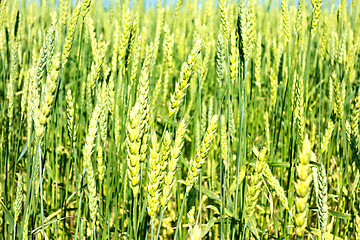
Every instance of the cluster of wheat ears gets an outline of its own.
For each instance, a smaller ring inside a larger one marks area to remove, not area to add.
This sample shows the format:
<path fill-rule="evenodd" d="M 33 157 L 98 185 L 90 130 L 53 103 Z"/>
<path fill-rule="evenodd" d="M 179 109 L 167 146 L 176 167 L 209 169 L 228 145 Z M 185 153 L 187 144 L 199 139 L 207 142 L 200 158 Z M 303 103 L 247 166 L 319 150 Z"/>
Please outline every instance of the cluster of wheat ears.
<path fill-rule="evenodd" d="M 360 132 L 360 1 L 356 0 L 196 0 L 158 1 L 153 5 L 145 0 L 111 0 L 109 7 L 104 7 L 101 0 L 26 0 L 0 0 L 0 239 L 152 239 L 360 239 Z"/>

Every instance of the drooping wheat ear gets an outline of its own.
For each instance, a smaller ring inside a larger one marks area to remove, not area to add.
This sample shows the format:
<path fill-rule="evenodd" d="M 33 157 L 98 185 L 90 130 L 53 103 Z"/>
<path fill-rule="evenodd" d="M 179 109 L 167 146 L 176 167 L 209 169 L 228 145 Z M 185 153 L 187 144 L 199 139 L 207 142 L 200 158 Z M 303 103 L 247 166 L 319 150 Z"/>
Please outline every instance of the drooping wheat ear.
<path fill-rule="evenodd" d="M 223 35 L 220 33 L 218 36 L 218 40 L 216 48 L 216 78 L 219 85 L 221 86 L 224 78 L 224 63 L 225 59 L 224 48 L 224 42 Z"/>
<path fill-rule="evenodd" d="M 321 238 L 324 239 L 324 233 L 325 235 L 328 219 L 328 206 L 327 202 L 328 196 L 327 190 L 328 192 L 327 181 L 327 177 L 324 166 L 322 164 L 318 167 L 313 167 L 313 175 L 315 190 L 317 202 L 318 214 L 318 221 L 319 227 L 321 231 Z"/>
<path fill-rule="evenodd" d="M 97 205 L 97 195 L 95 177 L 94 172 L 91 161 L 91 157 L 95 143 L 95 139 L 97 132 L 98 118 L 100 110 L 99 105 L 96 105 L 92 113 L 91 119 L 90 119 L 88 132 L 86 136 L 84 149 L 83 151 L 84 161 L 84 165 L 86 169 L 87 178 L 88 186 L 88 195 L 89 201 L 90 217 L 94 225 L 96 221 Z"/>
<path fill-rule="evenodd" d="M 170 102 L 168 107 L 169 113 L 169 118 L 170 118 L 176 113 L 179 111 L 180 104 L 181 104 L 186 94 L 186 90 L 189 86 L 188 82 L 194 71 L 194 68 L 197 62 L 198 57 L 203 47 L 203 42 L 199 39 L 195 44 L 189 56 L 187 61 L 182 64 L 181 70 L 179 79 L 175 86 L 175 91 L 171 95 Z"/>
<path fill-rule="evenodd" d="M 238 55 L 238 51 L 236 31 L 234 29 L 231 33 L 230 38 L 230 54 L 229 58 L 230 70 L 230 75 L 231 83 L 234 84 L 235 84 L 235 82 L 238 78 L 238 60 L 239 62 Z"/>
<path fill-rule="evenodd" d="M 84 21 L 85 21 L 85 18 L 87 14 L 89 11 L 90 6 L 91 2 L 91 0 L 84 0 L 82 7 L 82 9 L 81 13 Z"/>
<path fill-rule="evenodd" d="M 322 4 L 322 0 L 315 0 L 311 3 L 313 3 L 313 13 L 311 27 L 311 38 L 314 38 L 319 21 L 320 17 L 321 10 Z"/>
<path fill-rule="evenodd" d="M 140 155 L 141 137 L 141 116 L 139 102 L 137 102 L 130 112 L 129 122 L 127 126 L 127 137 L 126 141 L 127 147 L 127 155 L 128 175 L 130 182 L 130 186 L 132 190 L 134 198 L 135 196 L 136 198 L 139 192 L 140 168 Z"/>
<path fill-rule="evenodd" d="M 75 110 L 74 108 L 72 94 L 70 89 L 68 89 L 66 97 L 67 106 L 67 124 L 70 142 L 73 142 L 73 147 L 75 147 L 76 141 L 77 126 L 75 122 Z"/>
<path fill-rule="evenodd" d="M 216 133 L 218 122 L 217 124 L 218 119 L 218 115 L 214 115 L 210 121 L 207 130 L 203 139 L 201 145 L 200 149 L 197 150 L 196 158 L 191 160 L 190 165 L 189 171 L 187 176 L 185 184 L 186 184 L 186 191 L 190 191 L 193 185 L 197 179 L 203 165 L 204 164 L 211 146 L 211 145 Z"/>
<path fill-rule="evenodd" d="M 272 173 L 267 163 L 264 162 L 263 170 L 263 174 L 267 182 L 270 186 L 275 192 L 275 193 L 286 210 L 289 210 L 288 200 L 284 191 L 278 181 Z"/>
<path fill-rule="evenodd" d="M 304 12 L 303 8 L 304 2 L 303 4 L 304 0 L 299 0 L 298 5 L 297 14 L 296 18 L 295 27 L 296 35 L 298 35 L 300 31 L 300 29 L 302 25 L 303 18 Z"/>
<path fill-rule="evenodd" d="M 16 197 L 14 207 L 14 219 L 15 223 L 18 221 L 20 214 L 22 210 L 23 202 L 23 185 L 22 176 L 23 175 L 19 174 L 17 186 L 16 191 Z"/>
<path fill-rule="evenodd" d="M 225 166 L 228 166 L 228 144 L 227 127 L 227 123 L 224 115 L 222 115 L 221 118 L 221 158 L 224 163 Z"/>
<path fill-rule="evenodd" d="M 331 139 L 332 133 L 334 129 L 334 124 L 332 120 L 330 119 L 327 126 L 326 131 L 325 129 L 325 134 L 321 142 L 321 152 L 320 150 L 321 154 L 322 154 L 327 151 L 327 147 Z"/>
<path fill-rule="evenodd" d="M 295 201 L 296 213 L 295 217 L 296 231 L 296 235 L 300 237 L 304 234 L 305 229 L 307 225 L 308 206 L 308 202 L 310 191 L 310 185 L 312 180 L 310 172 L 310 164 L 309 164 L 311 156 L 311 144 L 306 135 L 303 142 L 302 150 L 299 157 L 299 161 L 296 167 L 297 176 L 297 180 L 295 184 L 296 197 Z"/>
<path fill-rule="evenodd" d="M 219 0 L 219 4 L 221 19 L 221 23 L 222 35 L 228 39 L 229 38 L 228 34 L 228 30 L 226 14 L 225 9 L 225 0 Z"/>
<path fill-rule="evenodd" d="M 43 90 L 42 96 L 41 108 L 36 107 L 34 110 L 34 122 L 36 137 L 42 137 L 44 133 L 45 129 L 50 113 L 53 101 L 54 101 L 55 97 L 55 93 L 59 76 L 60 64 L 60 59 L 58 55 L 53 59 L 53 64 L 51 72 L 47 76 L 46 84 Z"/>
<path fill-rule="evenodd" d="M 168 171 L 165 177 L 164 182 L 162 196 L 160 200 L 160 202 L 163 208 L 166 207 L 172 195 L 172 190 L 175 180 L 175 176 L 178 165 L 178 161 L 180 157 L 182 148 L 183 148 L 184 142 L 183 138 L 185 134 L 186 130 L 186 126 L 185 119 L 183 119 L 180 123 L 176 132 L 175 140 L 174 144 L 171 148 L 170 153 L 170 160 L 168 163 Z"/>
<path fill-rule="evenodd" d="M 63 47 L 62 58 L 62 68 L 64 68 L 68 60 L 71 50 L 74 39 L 76 28 L 78 22 L 78 18 L 81 10 L 81 2 L 79 2 L 76 6 L 73 13 L 72 14 L 69 27 L 68 26 L 67 33 L 65 38 L 65 42 Z"/>
<path fill-rule="evenodd" d="M 259 33 L 257 38 L 256 41 L 255 65 L 255 84 L 259 89 L 260 94 L 261 92 L 261 75 L 260 77 L 261 71 L 261 61 L 262 47 L 261 43 L 262 44 L 261 34 Z"/>
<path fill-rule="evenodd" d="M 337 77 L 335 72 L 334 71 L 330 77 L 332 80 L 335 97 L 335 105 L 334 110 L 338 119 L 341 120 L 343 119 L 344 111 L 343 109 L 345 100 L 345 81 L 344 81 L 340 83 L 338 78 Z"/>
<path fill-rule="evenodd" d="M 149 168 L 148 174 L 149 178 L 149 180 L 147 186 L 148 194 L 147 207 L 148 213 L 151 219 L 154 220 L 155 215 L 159 207 L 160 187 L 161 182 L 160 179 L 161 173 L 161 169 L 159 147 L 159 146 L 155 131 L 151 135 L 152 141 L 151 139 L 152 145 L 152 147 L 150 151 Z"/>
<path fill-rule="evenodd" d="M 352 155 L 358 168 L 360 169 L 360 152 L 357 144 L 357 140 L 355 135 L 352 132 L 350 123 L 347 121 L 346 120 L 345 129 L 347 135 L 347 139 L 349 144 L 352 151 Z"/>
<path fill-rule="evenodd" d="M 162 182 L 165 176 L 168 163 L 168 162 L 170 151 L 171 141 L 172 143 L 171 135 L 168 130 L 164 134 L 163 141 L 161 147 L 161 153 L 160 164 L 161 174 L 159 178 L 160 181 Z"/>
<path fill-rule="evenodd" d="M 281 3 L 281 13 L 283 25 L 283 29 L 286 39 L 285 43 L 289 41 L 290 37 L 290 27 L 289 16 L 288 7 L 286 1 L 288 0 L 282 0 Z"/>
<path fill-rule="evenodd" d="M 295 82 L 295 107 L 294 111 L 295 121 L 297 125 L 298 131 L 298 135 L 300 139 L 300 142 L 302 142 L 304 138 L 305 125 L 304 114 L 304 105 L 303 94 L 304 90 L 303 83 L 303 79 L 301 76 L 297 76 L 296 71 L 295 74 L 294 78 Z"/>

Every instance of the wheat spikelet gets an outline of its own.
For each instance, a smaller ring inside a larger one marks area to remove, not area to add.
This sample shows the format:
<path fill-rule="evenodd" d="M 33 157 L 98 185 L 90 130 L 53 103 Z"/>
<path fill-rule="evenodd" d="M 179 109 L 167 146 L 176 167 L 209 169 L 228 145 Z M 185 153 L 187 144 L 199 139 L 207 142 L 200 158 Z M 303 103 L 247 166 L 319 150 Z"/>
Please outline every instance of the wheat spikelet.
<path fill-rule="evenodd" d="M 84 21 L 85 21 L 85 18 L 87 14 L 89 11 L 90 6 L 91 2 L 91 0 L 84 0 L 83 2 L 82 9 L 81 13 Z"/>
<path fill-rule="evenodd" d="M 163 141 L 161 147 L 161 155 L 160 164 L 161 174 L 159 178 L 161 182 L 162 182 L 165 176 L 166 170 L 167 168 L 170 151 L 171 144 L 172 140 L 169 131 L 166 131 L 164 134 Z"/>
<path fill-rule="evenodd" d="M 319 227 L 321 231 L 321 236 L 323 240 L 324 238 L 324 233 L 325 235 L 328 219 L 328 203 L 327 205 L 328 196 L 327 177 L 324 166 L 322 164 L 317 168 L 313 168 L 314 183 L 317 202 L 318 214 L 318 219 Z"/>
<path fill-rule="evenodd" d="M 296 20 L 295 25 L 296 34 L 298 35 L 300 31 L 300 28 L 302 25 L 303 18 L 304 12 L 303 10 L 304 0 L 299 0 L 298 5 Z"/>
<path fill-rule="evenodd" d="M 170 102 L 168 107 L 169 113 L 169 117 L 173 116 L 173 115 L 179 111 L 180 104 L 181 104 L 186 94 L 186 90 L 189 86 L 188 82 L 194 71 L 194 68 L 197 61 L 197 59 L 203 47 L 203 44 L 201 40 L 198 40 L 195 44 L 189 56 L 187 61 L 182 64 L 181 70 L 179 79 L 175 86 L 175 90 L 173 94 L 171 94 Z"/>
<path fill-rule="evenodd" d="M 227 127 L 226 123 L 227 123 L 224 115 L 222 115 L 221 118 L 221 158 L 225 165 L 226 166 L 228 166 L 228 142 L 227 131 Z"/>
<path fill-rule="evenodd" d="M 97 195 L 95 177 L 94 172 L 91 161 L 91 157 L 95 143 L 94 142 L 97 133 L 98 115 L 99 117 L 100 107 L 96 105 L 92 113 L 91 119 L 90 119 L 88 132 L 86 136 L 84 149 L 83 151 L 84 161 L 84 165 L 86 169 L 87 178 L 88 186 L 88 195 L 89 201 L 90 217 L 94 225 L 96 221 L 96 215 L 98 206 L 97 205 Z"/>
<path fill-rule="evenodd" d="M 225 9 L 225 0 L 219 0 L 219 4 L 221 19 L 221 23 L 222 35 L 228 39 L 229 38 L 228 34 L 228 30 L 226 14 Z"/>
<path fill-rule="evenodd" d="M 218 116 L 216 115 L 215 114 L 209 122 L 209 125 L 202 141 L 200 149 L 197 150 L 196 158 L 191 160 L 190 165 L 189 171 L 185 182 L 187 191 L 191 191 L 190 190 L 197 179 L 197 178 L 206 159 L 211 146 L 212 140 L 214 139 L 217 126 Z"/>
<path fill-rule="evenodd" d="M 59 4 L 60 12 L 60 24 L 61 24 L 60 26 L 66 25 L 67 17 L 68 17 L 69 1 L 67 0 L 60 0 Z"/>
<path fill-rule="evenodd" d="M 180 123 L 176 132 L 175 140 L 174 145 L 175 146 L 171 147 L 170 154 L 170 160 L 168 163 L 168 172 L 165 177 L 162 191 L 162 196 L 160 200 L 160 202 L 163 208 L 166 207 L 170 199 L 172 194 L 172 190 L 175 180 L 175 176 L 178 165 L 178 160 L 179 160 L 184 143 L 183 137 L 184 137 L 186 130 L 186 126 L 184 118 Z"/>
<path fill-rule="evenodd" d="M 231 44 L 230 49 L 229 63 L 230 65 L 230 75 L 231 83 L 234 84 L 235 84 L 235 80 L 238 79 L 238 51 L 237 40 L 236 31 L 234 30 L 231 32 L 230 39 Z"/>
<path fill-rule="evenodd" d="M 217 81 L 221 87 L 224 77 L 224 63 L 225 59 L 224 48 L 224 42 L 222 34 L 220 33 L 218 36 L 218 40 L 216 50 L 216 75 Z"/>
<path fill-rule="evenodd" d="M 98 174 L 99 174 L 98 176 L 100 183 L 102 183 L 104 179 L 106 168 L 104 164 L 104 160 L 103 149 L 99 136 L 96 144 L 97 156 Z"/>
<path fill-rule="evenodd" d="M 304 118 L 304 106 L 303 93 L 304 95 L 303 78 L 300 76 L 298 77 L 295 72 L 295 107 L 294 111 L 295 121 L 297 125 L 298 131 L 298 136 L 300 137 L 300 141 L 302 142 L 304 138 L 305 125 Z"/>
<path fill-rule="evenodd" d="M 62 58 L 62 67 L 64 68 L 68 60 L 71 50 L 74 39 L 74 37 L 78 20 L 79 15 L 81 10 L 80 11 L 81 6 L 80 1 L 76 6 L 73 13 L 72 14 L 69 27 L 68 26 L 67 33 L 65 38 L 65 42 L 63 47 Z"/>
<path fill-rule="evenodd" d="M 127 155 L 128 175 L 130 182 L 130 186 L 135 197 L 137 196 L 139 192 L 140 170 L 140 155 L 141 137 L 140 139 L 141 131 L 141 119 L 139 102 L 137 102 L 130 112 L 129 122 L 127 126 L 127 136 L 126 140 L 127 146 Z"/>
<path fill-rule="evenodd" d="M 109 42 L 108 42 L 98 48 L 102 49 L 101 54 L 95 58 L 98 60 L 98 61 L 92 64 L 91 68 L 91 72 L 90 75 L 88 75 L 89 82 L 91 90 L 93 90 L 100 76 L 100 72 L 101 72 L 106 54 L 107 49 L 109 44 Z"/>
<path fill-rule="evenodd" d="M 281 3 L 281 13 L 283 25 L 283 29 L 286 39 L 285 43 L 286 42 L 288 42 L 290 38 L 290 27 L 289 16 L 288 7 L 286 1 L 288 0 L 282 0 Z"/>
<path fill-rule="evenodd" d="M 149 168 L 148 174 L 149 178 L 149 181 L 147 185 L 148 195 L 147 208 L 149 216 L 153 219 L 154 219 L 157 210 L 159 205 L 159 193 L 160 189 L 159 188 L 161 183 L 160 179 L 161 171 L 160 159 L 159 146 L 155 132 L 153 132 L 152 135 L 152 147 L 150 151 Z"/>
<path fill-rule="evenodd" d="M 325 134 L 321 142 L 321 152 L 320 150 L 321 154 L 322 154 L 327 151 L 327 147 L 331 139 L 332 133 L 334 129 L 334 124 L 332 120 L 330 119 L 327 126 L 326 131 L 325 129 Z"/>
<path fill-rule="evenodd" d="M 59 76 L 60 65 L 59 56 L 56 56 L 54 60 L 53 66 L 51 72 L 47 77 L 47 82 L 45 87 L 43 90 L 43 100 L 41 103 L 41 108 L 36 107 L 36 104 L 34 107 L 34 122 L 36 137 L 42 137 L 44 133 L 45 129 L 51 109 L 51 107 L 55 97 L 55 92 L 57 85 L 57 83 Z"/>
<path fill-rule="evenodd" d="M 254 170 L 250 178 L 250 182 L 248 185 L 248 191 L 247 196 L 245 200 L 245 206 L 244 210 L 247 218 L 246 221 L 249 221 L 252 216 L 253 216 L 258 200 L 259 196 L 261 192 L 262 180 L 261 181 L 263 162 L 261 161 L 257 161 L 254 167 Z"/>
<path fill-rule="evenodd" d="M 342 120 L 343 118 L 344 112 L 343 110 L 345 98 L 345 82 L 339 83 L 339 81 L 337 77 L 335 72 L 334 71 L 330 77 L 332 80 L 335 97 L 335 103 L 334 110 L 338 119 Z"/>
<path fill-rule="evenodd" d="M 134 86 L 133 85 L 138 73 L 138 67 L 140 60 L 140 43 L 142 38 L 142 34 L 141 36 L 140 34 L 135 43 L 135 49 L 133 57 L 131 72 L 130 85 L 130 86 Z"/>
<path fill-rule="evenodd" d="M 360 152 L 357 143 L 356 136 L 352 133 L 350 123 L 347 121 L 346 120 L 345 126 L 345 130 L 347 135 L 347 139 L 349 144 L 352 151 L 352 155 L 358 168 L 360 169 Z"/>
<path fill-rule="evenodd" d="M 357 136 L 359 127 L 360 109 L 360 94 L 358 94 L 355 99 L 354 107 L 353 107 L 352 111 L 351 126 L 351 131 L 354 136 Z"/>
<path fill-rule="evenodd" d="M 322 4 L 322 0 L 315 0 L 313 3 L 313 13 L 311 27 L 311 38 L 314 38 L 319 21 L 321 10 Z"/>
<path fill-rule="evenodd" d="M 248 2 L 248 6 L 246 12 L 246 31 L 247 47 L 246 45 L 247 52 L 247 56 L 246 60 L 249 60 L 253 46 L 253 45 L 255 38 L 255 23 L 256 18 L 255 13 L 255 1 L 253 0 L 249 0 Z"/>
<path fill-rule="evenodd" d="M 303 147 L 299 157 L 299 161 L 296 167 L 297 175 L 297 180 L 295 184 L 296 197 L 295 200 L 296 213 L 295 218 L 296 230 L 296 235 L 300 237 L 304 234 L 305 228 L 307 224 L 308 206 L 308 202 L 310 191 L 310 185 L 312 180 L 310 172 L 310 164 L 309 166 L 311 151 L 311 144 L 306 135 L 303 143 Z"/>
<path fill-rule="evenodd" d="M 261 38 L 261 34 L 259 33 L 257 38 L 256 45 L 255 63 L 255 85 L 259 88 L 259 92 L 261 92 L 261 75 L 260 77 L 261 69 L 261 60 L 262 48 L 261 44 L 262 40 Z"/>
<path fill-rule="evenodd" d="M 165 36 L 163 45 L 164 51 L 164 60 L 163 67 L 164 65 L 163 72 L 164 77 L 163 86 L 163 102 L 166 102 L 168 91 L 169 79 L 171 74 L 174 67 L 173 58 L 174 37 L 174 35 L 170 33 L 170 29 L 168 28 L 167 24 L 164 24 L 164 34 Z"/>
<path fill-rule="evenodd" d="M 262 171 L 263 171 L 263 174 L 266 179 L 267 182 L 275 192 L 280 201 L 286 210 L 289 210 L 288 201 L 288 200 L 283 189 L 276 178 L 273 175 L 267 163 L 264 163 Z"/>

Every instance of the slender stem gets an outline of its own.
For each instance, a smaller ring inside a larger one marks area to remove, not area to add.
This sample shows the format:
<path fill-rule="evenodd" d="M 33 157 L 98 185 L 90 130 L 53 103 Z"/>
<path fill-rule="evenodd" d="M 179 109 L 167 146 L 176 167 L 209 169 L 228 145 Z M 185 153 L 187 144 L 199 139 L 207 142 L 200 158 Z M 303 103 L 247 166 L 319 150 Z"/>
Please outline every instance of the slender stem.
<path fill-rule="evenodd" d="M 159 234 L 160 234 L 161 226 L 163 218 L 164 213 L 166 209 L 166 207 L 164 207 L 161 211 L 159 223 L 158 228 L 157 234 L 155 240 L 158 240 Z"/>
<path fill-rule="evenodd" d="M 39 170 L 40 174 L 39 175 L 40 193 L 41 211 L 42 231 L 42 239 L 45 239 L 44 222 L 44 213 L 43 196 L 42 179 L 42 169 L 41 152 L 41 141 L 39 138 L 38 142 L 38 146 L 39 160 Z"/>
<path fill-rule="evenodd" d="M 177 238 L 178 233 L 180 226 L 181 219 L 183 210 L 185 203 L 189 190 L 187 189 L 184 196 L 181 207 L 178 217 L 178 219 L 175 233 L 174 238 L 174 240 L 178 239 Z"/>

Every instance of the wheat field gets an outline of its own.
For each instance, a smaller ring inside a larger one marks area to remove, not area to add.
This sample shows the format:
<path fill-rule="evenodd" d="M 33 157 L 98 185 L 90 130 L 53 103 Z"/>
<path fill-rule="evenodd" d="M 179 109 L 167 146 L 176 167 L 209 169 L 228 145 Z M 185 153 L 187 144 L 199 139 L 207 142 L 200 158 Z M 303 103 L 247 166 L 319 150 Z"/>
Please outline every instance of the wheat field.
<path fill-rule="evenodd" d="M 111 0 L 108 8 L 99 0 L 64 0 L 20 1 L 0 0 L 0 240 L 37 239 L 104 239 L 180 239 L 322 239 L 331 240 L 360 239 L 360 132 L 360 1 L 334 0 L 179 0 L 175 1 Z"/>

